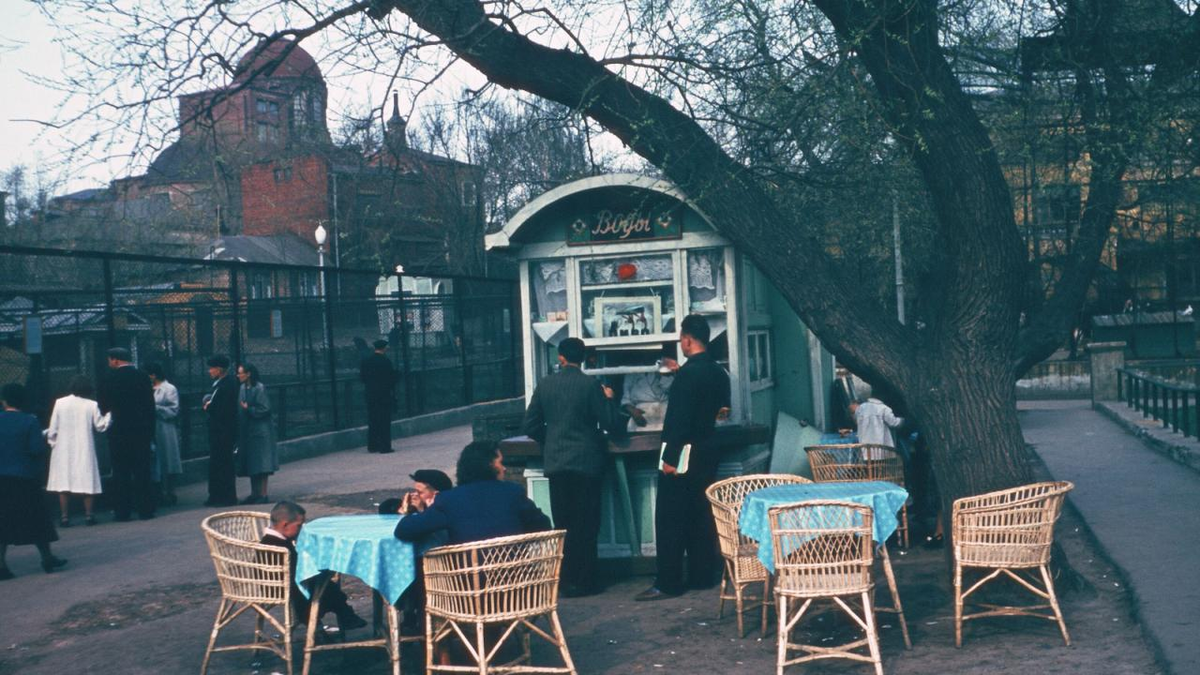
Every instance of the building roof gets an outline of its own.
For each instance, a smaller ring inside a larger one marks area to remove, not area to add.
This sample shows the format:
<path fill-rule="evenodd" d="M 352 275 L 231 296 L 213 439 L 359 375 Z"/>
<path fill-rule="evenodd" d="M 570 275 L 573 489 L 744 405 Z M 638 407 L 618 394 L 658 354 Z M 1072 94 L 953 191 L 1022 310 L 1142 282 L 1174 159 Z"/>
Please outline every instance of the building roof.
<path fill-rule="evenodd" d="M 175 141 L 168 146 L 152 161 L 145 174 L 145 179 L 153 183 L 198 182 L 212 179 L 208 154 L 199 144 L 185 139 Z"/>
<path fill-rule="evenodd" d="M 313 79 L 324 82 L 318 65 L 311 55 L 302 48 L 294 41 L 287 38 L 258 44 L 240 59 L 235 69 L 235 82 L 240 82 L 253 76 L 257 78 L 284 77 Z"/>
<path fill-rule="evenodd" d="M 33 316 L 42 320 L 42 330 L 45 335 L 57 335 L 107 330 L 107 317 L 104 305 L 100 304 L 76 309 L 46 309 L 35 312 L 31 311 L 33 304 L 29 299 L 18 296 L 0 305 L 0 336 L 8 336 L 21 333 L 24 328 L 24 318 Z M 150 329 L 149 323 L 142 317 L 128 309 L 119 306 L 113 308 L 113 314 L 122 316 L 121 330 L 146 331 Z"/>
<path fill-rule="evenodd" d="M 210 247 L 211 252 L 205 256 L 205 260 L 218 260 L 296 265 L 315 266 L 319 261 L 315 247 L 294 234 L 289 232 L 273 235 L 260 236 L 240 235 L 223 236 L 213 241 Z"/>

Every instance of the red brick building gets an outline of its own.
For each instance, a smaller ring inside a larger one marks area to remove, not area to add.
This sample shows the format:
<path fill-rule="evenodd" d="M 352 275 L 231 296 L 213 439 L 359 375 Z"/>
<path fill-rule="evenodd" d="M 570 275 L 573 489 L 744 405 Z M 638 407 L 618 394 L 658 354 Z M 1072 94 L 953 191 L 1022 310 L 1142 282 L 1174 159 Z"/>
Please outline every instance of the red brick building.
<path fill-rule="evenodd" d="M 105 191 L 89 190 L 52 199 L 39 238 L 43 244 L 85 248 L 154 249 L 173 254 L 207 255 L 221 236 L 277 237 L 289 233 L 315 247 L 313 234 L 319 224 L 330 233 L 330 259 L 345 266 L 391 268 L 398 264 L 415 273 L 482 273 L 483 216 L 477 188 L 481 181 L 477 167 L 409 148 L 406 123 L 395 108 L 388 122 L 384 147 L 369 153 L 333 144 L 326 123 L 327 88 L 317 62 L 294 41 L 282 40 L 255 48 L 241 58 L 228 85 L 178 97 L 179 138 L 163 149 L 142 175 L 114 180 Z"/>

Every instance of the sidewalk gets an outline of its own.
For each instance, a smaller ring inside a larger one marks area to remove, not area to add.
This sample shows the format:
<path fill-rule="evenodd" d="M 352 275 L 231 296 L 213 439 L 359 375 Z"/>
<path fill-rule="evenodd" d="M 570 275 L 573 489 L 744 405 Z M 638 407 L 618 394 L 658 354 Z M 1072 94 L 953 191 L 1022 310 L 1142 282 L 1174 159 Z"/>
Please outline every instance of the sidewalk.
<path fill-rule="evenodd" d="M 1200 672 L 1200 584 L 1195 577 L 1200 569 L 1200 475 L 1147 448 L 1143 442 L 1091 408 L 1090 401 L 1051 402 L 1022 402 L 1020 417 L 1026 440 L 1033 445 L 1055 479 L 1072 481 L 1076 486 L 1069 498 L 1109 557 L 1120 569 L 1132 591 L 1137 616 L 1149 638 L 1160 651 L 1160 659 L 1177 675 Z"/>

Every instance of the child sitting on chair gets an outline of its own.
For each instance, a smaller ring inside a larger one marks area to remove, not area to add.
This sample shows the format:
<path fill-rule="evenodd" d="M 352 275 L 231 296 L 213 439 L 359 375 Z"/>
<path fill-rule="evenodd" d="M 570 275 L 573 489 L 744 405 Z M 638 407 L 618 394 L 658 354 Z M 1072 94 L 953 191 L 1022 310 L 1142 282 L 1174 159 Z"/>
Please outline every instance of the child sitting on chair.
<path fill-rule="evenodd" d="M 289 578 L 291 582 L 291 597 L 293 609 L 296 613 L 298 623 L 306 623 L 309 616 L 310 600 L 303 595 L 295 580 L 297 561 L 295 542 L 306 520 L 306 510 L 292 501 L 280 501 L 275 505 L 270 514 L 271 526 L 265 530 L 259 543 L 286 548 L 289 552 Z M 347 601 L 347 597 L 338 584 L 334 583 L 327 586 L 320 600 L 320 616 L 332 611 L 337 617 L 339 626 L 342 632 L 364 627 L 368 623 L 356 614 Z"/>

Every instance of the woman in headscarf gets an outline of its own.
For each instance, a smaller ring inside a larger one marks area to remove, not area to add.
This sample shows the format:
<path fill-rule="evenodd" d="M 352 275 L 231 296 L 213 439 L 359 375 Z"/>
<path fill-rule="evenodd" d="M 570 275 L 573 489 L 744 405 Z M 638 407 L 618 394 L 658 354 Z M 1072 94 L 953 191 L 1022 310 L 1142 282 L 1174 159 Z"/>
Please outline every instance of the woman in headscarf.
<path fill-rule="evenodd" d="M 241 384 L 239 396 L 238 445 L 238 475 L 251 477 L 251 494 L 241 503 L 246 504 L 268 503 L 268 479 L 278 468 L 278 457 L 271 421 L 271 408 L 265 387 L 260 381 L 258 368 L 249 364 L 240 364 L 236 374 Z"/>

